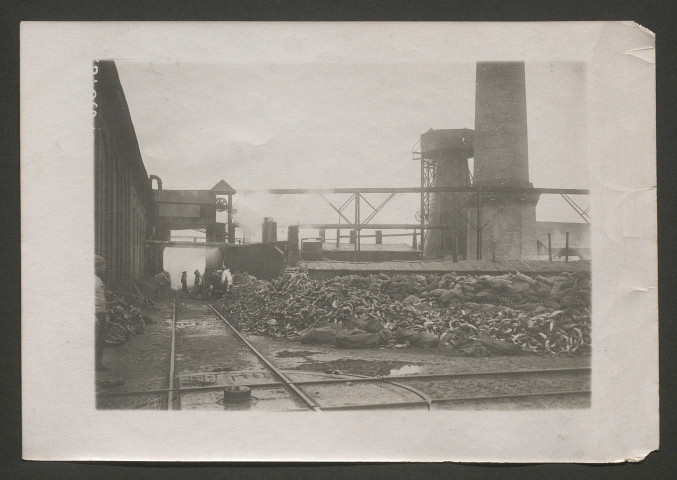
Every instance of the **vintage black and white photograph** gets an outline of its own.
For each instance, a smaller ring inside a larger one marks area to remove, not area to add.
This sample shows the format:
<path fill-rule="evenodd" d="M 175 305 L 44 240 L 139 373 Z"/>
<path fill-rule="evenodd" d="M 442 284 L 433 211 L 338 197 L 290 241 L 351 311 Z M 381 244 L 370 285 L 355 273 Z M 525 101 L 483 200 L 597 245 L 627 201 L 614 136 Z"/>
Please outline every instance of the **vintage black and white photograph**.
<path fill-rule="evenodd" d="M 474 23 L 432 22 L 27 23 L 21 30 L 22 443 L 24 459 L 93 461 L 576 462 L 637 462 L 658 447 L 658 343 L 654 36 L 635 22 Z"/>
<path fill-rule="evenodd" d="M 412 66 L 336 63 L 308 65 L 159 63 L 105 59 L 93 63 L 94 109 L 96 326 L 96 402 L 99 409 L 239 410 L 316 411 L 387 409 L 578 409 L 590 406 L 591 294 L 590 202 L 586 153 L 586 67 L 580 62 L 483 61 Z"/>

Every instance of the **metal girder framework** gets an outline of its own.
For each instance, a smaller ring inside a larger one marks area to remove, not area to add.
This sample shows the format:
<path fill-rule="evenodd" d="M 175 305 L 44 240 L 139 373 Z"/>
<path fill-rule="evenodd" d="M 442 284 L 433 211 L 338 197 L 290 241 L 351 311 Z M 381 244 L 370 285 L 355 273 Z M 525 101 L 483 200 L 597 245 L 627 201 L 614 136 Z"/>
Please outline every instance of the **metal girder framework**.
<path fill-rule="evenodd" d="M 589 211 L 590 207 L 583 209 L 567 194 L 561 194 L 562 198 L 567 202 L 586 223 L 590 224 L 590 220 Z"/>
<path fill-rule="evenodd" d="M 327 194 L 350 194 L 357 193 L 361 194 L 372 193 L 400 193 L 411 194 L 427 192 L 434 193 L 439 192 L 476 193 L 480 187 L 483 193 L 500 195 L 501 194 L 514 194 L 518 193 L 527 194 L 556 194 L 579 195 L 588 195 L 590 191 L 585 189 L 543 188 L 488 186 L 482 186 L 472 185 L 470 186 L 444 187 L 367 187 L 345 188 L 322 188 L 300 189 L 284 189 L 242 190 L 237 193 L 246 194 L 267 194 L 284 195 L 307 194 L 316 194 L 320 193 Z"/>
<path fill-rule="evenodd" d="M 433 229 L 449 228 L 447 225 L 430 225 L 430 212 L 433 193 L 468 193 L 468 199 L 461 209 L 454 207 L 462 217 L 477 233 L 477 257 L 481 260 L 482 230 L 492 223 L 505 207 L 499 207 L 493 216 L 485 224 L 482 220 L 481 198 L 488 196 L 526 194 L 536 195 L 551 194 L 560 195 L 586 222 L 590 224 L 589 209 L 582 209 L 570 196 L 575 195 L 587 195 L 591 192 L 586 189 L 514 187 L 476 185 L 445 187 L 433 186 L 438 165 L 437 160 L 425 157 L 415 147 L 412 151 L 414 160 L 421 160 L 421 187 L 372 187 L 338 188 L 240 190 L 240 194 L 255 193 L 275 194 L 276 198 L 283 195 L 319 194 L 339 216 L 339 223 L 342 219 L 346 224 L 316 223 L 300 224 L 298 228 L 337 229 L 337 242 L 341 239 L 340 230 L 348 228 L 356 231 L 355 252 L 360 252 L 361 234 L 362 229 L 378 230 L 399 229 L 421 231 L 419 249 L 423 252 L 425 240 L 425 231 Z M 420 209 L 416 216 L 417 224 L 368 224 L 397 193 L 420 195 Z M 375 208 L 363 195 L 367 193 L 377 193 L 391 194 Z M 326 198 L 323 194 L 352 194 L 339 208 Z M 477 217 L 475 223 L 462 211 L 468 208 L 470 203 L 474 203 Z M 361 222 L 361 200 L 371 207 L 373 211 Z M 352 223 L 343 212 L 352 201 L 354 205 L 354 219 Z"/>
<path fill-rule="evenodd" d="M 341 218 L 342 218 L 346 221 L 348 225 L 352 225 L 352 223 L 348 218 L 343 215 L 342 210 L 348 202 L 344 203 L 344 206 L 340 208 L 340 209 L 335 206 L 321 193 L 319 194 L 331 207 L 331 208 L 335 210 Z"/>
<path fill-rule="evenodd" d="M 315 229 L 344 229 L 348 228 L 352 230 L 416 230 L 420 229 L 420 224 L 370 224 L 350 225 L 334 223 L 300 223 L 298 228 Z M 447 228 L 447 225 L 427 225 L 425 229 L 440 229 Z"/>
<path fill-rule="evenodd" d="M 374 218 L 375 215 L 379 213 L 384 206 L 397 194 L 393 193 L 392 192 L 378 207 L 374 208 L 374 210 L 367 218 L 363 223 L 364 224 L 368 224 L 370 220 Z"/>
<path fill-rule="evenodd" d="M 361 251 L 361 231 L 363 228 L 378 229 L 393 229 L 401 227 L 404 229 L 411 227 L 418 228 L 418 225 L 395 224 L 371 225 L 370 227 L 365 227 L 383 208 L 398 192 L 391 192 L 377 207 L 368 201 L 364 195 L 359 192 L 353 192 L 351 196 L 338 207 L 325 197 L 324 193 L 329 193 L 322 191 L 311 192 L 316 193 L 339 215 L 339 223 L 342 219 L 347 224 L 300 224 L 298 228 L 336 229 L 340 232 L 341 229 L 348 228 L 357 232 L 355 246 L 355 252 Z M 363 222 L 361 219 L 361 203 L 362 199 L 373 210 Z M 343 212 L 352 201 L 354 208 L 354 219 L 352 222 Z M 340 233 L 336 236 L 340 243 Z M 293 193 L 302 193 L 294 189 Z M 278 193 L 277 196 L 283 195 Z"/>

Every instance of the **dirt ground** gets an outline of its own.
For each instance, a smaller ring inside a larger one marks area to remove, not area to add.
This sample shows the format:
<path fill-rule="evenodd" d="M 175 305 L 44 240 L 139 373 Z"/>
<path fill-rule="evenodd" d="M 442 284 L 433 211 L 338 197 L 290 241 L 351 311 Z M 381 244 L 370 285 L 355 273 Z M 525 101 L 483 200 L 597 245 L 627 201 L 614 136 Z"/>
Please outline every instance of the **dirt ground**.
<path fill-rule="evenodd" d="M 290 372 L 310 372 L 375 376 L 420 374 L 474 373 L 553 368 L 590 367 L 590 356 L 568 357 L 532 355 L 518 356 L 499 356 L 472 358 L 451 356 L 449 350 L 443 347 L 426 351 L 414 348 L 402 349 L 340 349 L 327 345 L 304 345 L 297 341 L 253 335 L 244 336 L 280 370 Z M 123 345 L 105 347 L 104 363 L 111 368 L 111 372 L 97 373 L 97 379 L 124 379 L 124 390 L 146 390 L 167 387 L 172 331 L 172 300 L 165 300 L 151 307 L 144 307 L 144 312 L 157 322 L 147 326 L 144 333 L 133 337 Z M 216 371 L 220 368 L 252 369 L 253 365 L 246 347 L 218 332 L 219 322 L 196 314 L 195 319 L 184 319 L 177 323 L 176 370 L 178 374 L 206 371 Z M 580 398 L 558 397 L 504 401 L 500 400 L 482 404 L 480 408 L 503 409 L 539 408 L 584 408 L 589 406 L 589 397 Z M 439 385 L 429 385 L 419 382 L 412 385 L 437 397 L 445 397 L 470 390 L 476 394 L 492 394 L 492 381 L 484 379 L 462 385 L 450 384 L 439 392 Z M 564 373 L 551 378 L 537 377 L 521 380 L 523 389 L 574 390 L 582 383 Z M 461 402 L 437 406 L 446 409 L 470 407 Z M 519 391 L 520 382 L 513 387 Z"/>
<path fill-rule="evenodd" d="M 143 307 L 143 313 L 151 317 L 156 323 L 147 325 L 143 334 L 132 336 L 128 342 L 118 346 L 106 346 L 104 350 L 103 363 L 110 368 L 111 372 L 96 372 L 96 380 L 114 380 L 121 379 L 125 381 L 125 387 L 141 390 L 145 389 L 158 388 L 158 384 L 165 386 L 169 370 L 169 358 L 171 345 L 173 304 L 171 300 L 165 300 L 154 305 Z"/>
<path fill-rule="evenodd" d="M 341 349 L 326 345 L 303 345 L 297 341 L 250 335 L 244 335 L 253 345 L 281 369 L 307 369 L 317 371 L 326 365 L 326 370 L 338 369 L 346 373 L 370 375 L 379 375 L 465 373 L 473 373 L 527 369 L 556 368 L 577 368 L 590 366 L 590 356 L 569 357 L 532 355 L 524 356 L 462 357 L 451 356 L 450 352 L 443 347 L 427 350 L 414 348 L 402 349 Z M 374 366 L 371 372 L 367 365 L 361 365 L 360 361 L 385 362 L 393 362 L 393 368 L 386 370 L 382 367 Z"/>

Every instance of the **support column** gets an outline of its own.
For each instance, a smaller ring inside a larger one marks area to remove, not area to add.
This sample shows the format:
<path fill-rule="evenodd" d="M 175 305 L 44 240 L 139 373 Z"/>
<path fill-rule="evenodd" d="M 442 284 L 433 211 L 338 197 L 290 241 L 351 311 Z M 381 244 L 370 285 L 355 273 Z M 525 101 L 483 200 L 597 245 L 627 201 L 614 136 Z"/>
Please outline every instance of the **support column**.
<path fill-rule="evenodd" d="M 235 243 L 235 234 L 232 217 L 233 215 L 233 207 L 232 194 L 228 194 L 228 233 L 227 231 L 228 238 L 228 243 L 232 244 Z"/>
<path fill-rule="evenodd" d="M 421 234 L 421 239 L 420 243 L 421 251 L 424 252 L 425 240 L 425 217 L 424 213 L 425 203 L 425 194 L 422 189 L 420 199 L 420 212 Z M 425 160 L 423 154 L 423 147 L 422 142 L 420 147 L 421 153 L 421 164 L 420 168 L 421 184 L 421 189 L 425 188 L 425 166 L 424 164 Z"/>
<path fill-rule="evenodd" d="M 288 228 L 288 266 L 294 266 L 298 265 L 299 255 L 299 225 L 290 225 Z"/>

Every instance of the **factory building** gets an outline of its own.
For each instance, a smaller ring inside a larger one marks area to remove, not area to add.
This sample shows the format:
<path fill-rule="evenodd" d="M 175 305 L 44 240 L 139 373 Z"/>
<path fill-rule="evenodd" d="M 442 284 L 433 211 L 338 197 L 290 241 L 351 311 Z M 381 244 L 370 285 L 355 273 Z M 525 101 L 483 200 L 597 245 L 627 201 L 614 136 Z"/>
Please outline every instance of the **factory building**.
<path fill-rule="evenodd" d="M 277 241 L 277 223 L 266 216 L 262 228 L 263 245 L 236 245 L 233 201 L 234 189 L 223 179 L 209 190 L 164 190 L 160 177 L 147 175 L 115 63 L 111 61 L 97 61 L 94 66 L 95 106 L 94 129 L 95 136 L 96 252 L 106 258 L 109 266 L 107 284 L 121 290 L 133 290 L 134 281 L 163 270 L 163 252 L 167 246 L 205 250 L 205 271 L 219 269 L 224 265 L 265 278 L 277 276 L 288 266 L 296 266 L 300 256 L 302 261 L 373 262 L 431 260 L 530 260 L 573 256 L 589 259 L 589 235 L 583 233 L 582 226 L 536 222 L 536 207 L 541 189 L 535 189 L 529 179 L 528 141 L 525 66 L 523 62 L 479 62 L 476 66 L 475 129 L 431 129 L 421 135 L 417 160 L 421 161 L 421 197 L 420 224 L 375 224 L 369 222 L 396 193 L 407 189 L 376 189 L 391 194 L 378 208 L 368 204 L 363 192 L 348 190 L 353 195 L 341 207 L 331 206 L 345 219 L 341 211 L 352 202 L 356 217 L 350 231 L 350 243 L 341 245 L 341 224 L 312 224 L 320 233 L 319 238 L 298 238 L 299 225 L 290 225 L 287 241 Z M 410 234 L 383 234 L 382 229 L 413 229 L 412 244 L 382 244 L 382 237 Z M 201 230 L 206 234 L 206 243 L 172 241 L 171 231 L 187 229 Z M 336 246 L 326 241 L 326 229 L 337 229 Z M 369 205 L 373 211 L 361 222 L 361 202 Z M 228 212 L 228 223 L 216 222 L 216 214 L 219 210 Z M 284 190 L 277 193 L 309 193 L 300 189 Z M 375 237 L 375 245 L 362 244 L 362 239 Z M 364 234 L 366 224 L 375 235 Z M 417 242 L 417 230 L 424 233 Z M 158 182 L 154 190 L 151 180 Z"/>
<path fill-rule="evenodd" d="M 97 61 L 94 65 L 94 90 L 95 94 L 94 131 L 95 173 L 95 253 L 104 257 L 108 266 L 106 285 L 113 289 L 132 290 L 134 280 L 162 270 L 162 255 L 152 248 L 147 248 L 145 241 L 153 236 L 156 216 L 156 207 L 153 192 L 141 156 L 134 128 L 114 61 Z"/>
<path fill-rule="evenodd" d="M 478 187 L 470 192 L 433 192 L 421 200 L 425 223 L 444 227 L 427 230 L 424 242 L 424 255 L 428 258 L 446 257 L 451 254 L 458 259 L 516 260 L 538 258 L 537 241 L 536 206 L 540 195 L 528 191 L 534 188 L 529 180 L 525 66 L 523 62 L 479 62 L 476 67 L 475 130 L 431 130 L 421 135 L 422 187 Z M 492 187 L 514 187 L 515 191 L 511 193 L 492 191 Z M 469 171 L 468 160 L 474 158 L 472 176 Z"/>

